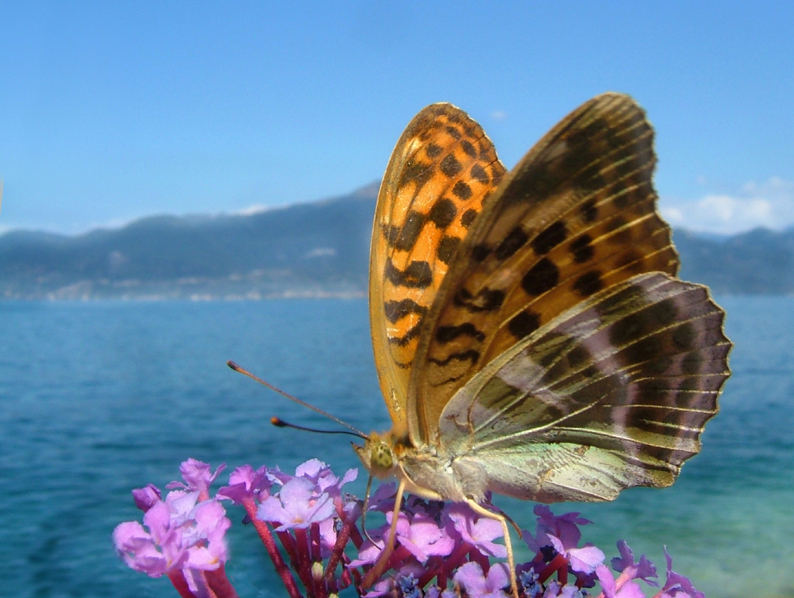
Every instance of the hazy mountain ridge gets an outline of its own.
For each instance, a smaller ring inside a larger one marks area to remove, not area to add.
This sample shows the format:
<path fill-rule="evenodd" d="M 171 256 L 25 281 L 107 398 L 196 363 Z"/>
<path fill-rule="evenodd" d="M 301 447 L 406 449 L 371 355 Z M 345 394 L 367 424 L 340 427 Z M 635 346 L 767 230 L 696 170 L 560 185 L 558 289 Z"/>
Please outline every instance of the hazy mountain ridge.
<path fill-rule="evenodd" d="M 29 231 L 12 231 L 0 236 L 0 299 L 162 299 L 171 298 L 216 299 L 255 298 L 278 296 L 362 296 L 366 293 L 369 241 L 377 185 L 369 185 L 346 196 L 272 209 L 248 215 L 192 216 L 153 216 L 137 220 L 120 229 L 99 229 L 75 236 Z M 682 278 L 710 285 L 716 293 L 751 294 L 794 294 L 794 228 L 780 233 L 760 229 L 722 239 L 679 230 L 673 235 L 682 258 Z"/>

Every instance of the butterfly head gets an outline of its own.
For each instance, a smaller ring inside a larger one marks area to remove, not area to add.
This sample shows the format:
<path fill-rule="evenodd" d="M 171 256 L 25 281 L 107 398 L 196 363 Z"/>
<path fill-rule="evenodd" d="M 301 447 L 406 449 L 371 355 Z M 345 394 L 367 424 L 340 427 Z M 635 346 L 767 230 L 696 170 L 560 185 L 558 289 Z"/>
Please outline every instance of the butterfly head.
<path fill-rule="evenodd" d="M 382 435 L 374 432 L 367 437 L 364 446 L 353 444 L 354 449 L 365 466 L 373 475 L 379 478 L 389 477 L 394 474 L 394 469 L 396 466 L 396 461 L 393 449 L 394 443 L 390 433 Z"/>

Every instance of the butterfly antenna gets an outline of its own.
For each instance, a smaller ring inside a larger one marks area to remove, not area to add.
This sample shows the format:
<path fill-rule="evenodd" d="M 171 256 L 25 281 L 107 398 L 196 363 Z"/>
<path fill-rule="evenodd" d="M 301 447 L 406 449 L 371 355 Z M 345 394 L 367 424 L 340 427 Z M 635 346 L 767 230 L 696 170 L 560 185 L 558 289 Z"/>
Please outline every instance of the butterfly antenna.
<path fill-rule="evenodd" d="M 271 419 L 270 423 L 277 427 L 283 427 L 316 433 L 325 434 L 342 434 L 351 435 L 366 440 L 366 437 L 361 434 L 347 430 L 330 430 L 314 428 L 295 424 L 285 421 L 280 418 L 273 416 Z"/>
<path fill-rule="evenodd" d="M 277 393 L 327 418 L 352 431 L 353 434 L 363 439 L 367 438 L 366 434 L 356 428 L 333 415 L 290 394 L 267 382 L 245 369 L 235 362 L 230 360 L 226 363 L 231 369 L 248 377 Z M 300 429 L 300 427 L 282 422 L 282 420 L 277 420 L 289 427 L 294 427 Z"/>

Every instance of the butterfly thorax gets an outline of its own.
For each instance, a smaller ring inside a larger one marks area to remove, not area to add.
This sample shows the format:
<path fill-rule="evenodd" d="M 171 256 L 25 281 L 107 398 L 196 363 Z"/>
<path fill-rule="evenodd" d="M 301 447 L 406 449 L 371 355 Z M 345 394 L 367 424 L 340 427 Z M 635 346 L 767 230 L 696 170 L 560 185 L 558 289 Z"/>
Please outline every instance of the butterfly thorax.
<path fill-rule="evenodd" d="M 405 482 L 407 491 L 431 500 L 443 500 L 464 501 L 471 498 L 480 503 L 485 493 L 485 472 L 478 467 L 474 467 L 477 471 L 472 470 L 471 464 L 467 465 L 466 459 L 459 459 L 443 450 L 442 446 L 426 444 L 414 446 L 408 438 L 397 437 L 391 431 L 382 434 L 373 432 L 368 437 L 364 446 L 353 445 L 354 449 L 365 466 L 374 477 L 381 478 L 395 477 Z M 468 469 L 464 473 L 461 468 Z"/>

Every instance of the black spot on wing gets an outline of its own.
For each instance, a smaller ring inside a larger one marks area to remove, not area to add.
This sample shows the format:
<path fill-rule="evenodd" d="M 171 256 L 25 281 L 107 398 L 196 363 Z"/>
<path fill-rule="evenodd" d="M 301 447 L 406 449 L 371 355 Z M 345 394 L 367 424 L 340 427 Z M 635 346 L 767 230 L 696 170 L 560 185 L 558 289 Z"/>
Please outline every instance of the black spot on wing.
<path fill-rule="evenodd" d="M 469 209 L 461 216 L 461 223 L 464 227 L 468 228 L 476 217 L 478 213 L 478 211 L 474 209 Z"/>
<path fill-rule="evenodd" d="M 475 158 L 477 154 L 477 150 L 475 148 L 472 143 L 467 140 L 463 140 L 461 143 L 461 147 L 466 154 L 471 157 Z"/>
<path fill-rule="evenodd" d="M 662 324 L 666 325 L 671 323 L 676 319 L 678 312 L 675 302 L 672 298 L 668 298 L 653 305 L 652 309 L 654 313 L 654 317 Z"/>
<path fill-rule="evenodd" d="M 528 335 L 539 327 L 540 323 L 539 316 L 533 312 L 528 310 L 524 310 L 512 318 L 508 323 L 508 330 L 515 338 L 520 339 Z"/>
<path fill-rule="evenodd" d="M 528 238 L 527 234 L 522 230 L 520 226 L 517 226 L 505 237 L 496 249 L 495 255 L 498 260 L 504 260 L 511 256 L 527 242 Z"/>
<path fill-rule="evenodd" d="M 624 192 L 616 194 L 613 198 L 612 202 L 615 207 L 618 211 L 624 210 L 630 205 L 631 201 L 631 196 L 628 192 Z"/>
<path fill-rule="evenodd" d="M 546 292 L 555 286 L 559 280 L 559 270 L 548 258 L 543 258 L 528 271 L 524 276 L 521 283 L 522 287 L 528 294 L 536 296 Z"/>
<path fill-rule="evenodd" d="M 426 216 L 420 212 L 414 210 L 410 210 L 395 242 L 394 247 L 400 250 L 410 250 L 415 244 L 424 226 Z"/>
<path fill-rule="evenodd" d="M 453 154 L 447 154 L 442 160 L 439 165 L 441 172 L 445 175 L 450 178 L 455 176 L 462 170 L 462 166 Z"/>
<path fill-rule="evenodd" d="M 467 200 L 471 197 L 472 193 L 471 187 L 466 183 L 462 181 L 457 181 L 453 187 L 452 192 L 455 196 L 463 200 Z"/>
<path fill-rule="evenodd" d="M 456 306 L 463 307 L 471 312 L 493 311 L 501 307 L 505 297 L 504 291 L 497 289 L 493 289 L 485 288 L 479 291 L 476 295 L 472 295 L 467 289 L 461 288 L 455 295 L 453 301 Z"/>
<path fill-rule="evenodd" d="M 445 366 L 454 361 L 470 361 L 473 365 L 477 362 L 480 356 L 479 352 L 473 349 L 472 349 L 452 354 L 443 359 L 433 358 L 429 358 L 428 361 L 440 366 Z M 458 379 L 453 377 L 442 382 L 441 384 Z"/>
<path fill-rule="evenodd" d="M 443 150 L 438 144 L 431 143 L 426 146 L 426 154 L 431 158 L 435 158 L 439 156 Z"/>
<path fill-rule="evenodd" d="M 587 234 L 583 234 L 572 241 L 570 245 L 570 250 L 575 262 L 580 263 L 586 262 L 592 258 L 594 254 L 594 250 L 591 244 L 592 238 Z"/>
<path fill-rule="evenodd" d="M 535 237 L 532 242 L 532 247 L 539 256 L 547 253 L 557 245 L 565 240 L 567 236 L 567 231 L 565 225 L 562 221 L 556 221 Z"/>
<path fill-rule="evenodd" d="M 426 182 L 432 177 L 434 170 L 434 165 L 431 163 L 426 163 L 413 160 L 409 160 L 402 172 L 398 184 L 398 189 L 410 183 L 416 183 L 416 192 L 423 187 Z"/>
<path fill-rule="evenodd" d="M 388 339 L 390 344 L 394 344 L 400 346 L 404 346 L 411 342 L 415 338 L 419 336 L 423 327 L 423 322 L 420 322 L 408 329 L 403 336 L 389 336 Z"/>
<path fill-rule="evenodd" d="M 484 168 L 479 164 L 474 164 L 470 171 L 472 178 L 483 184 L 487 184 L 490 182 L 490 178 Z"/>
<path fill-rule="evenodd" d="M 382 232 L 388 246 L 390 247 L 394 247 L 396 242 L 399 237 L 400 233 L 400 227 L 393 225 L 382 225 Z"/>
<path fill-rule="evenodd" d="M 403 286 L 411 288 L 426 288 L 432 284 L 432 271 L 428 262 L 424 261 L 412 261 L 403 271 L 394 266 L 391 259 L 387 259 L 384 274 L 386 279 L 396 286 Z"/>
<path fill-rule="evenodd" d="M 583 346 L 575 345 L 566 355 L 568 366 L 571 370 L 576 370 L 593 360 L 593 358 L 589 351 Z"/>
<path fill-rule="evenodd" d="M 609 329 L 609 340 L 612 345 L 618 347 L 622 347 L 635 339 L 643 337 L 653 324 L 644 311 L 640 311 L 629 315 L 616 321 Z"/>
<path fill-rule="evenodd" d="M 448 343 L 462 336 L 468 336 L 480 341 L 484 340 L 485 335 L 472 324 L 469 322 L 459 325 L 440 326 L 437 330 L 435 336 L 437 341 L 443 344 Z"/>
<path fill-rule="evenodd" d="M 446 128 L 447 133 L 455 139 L 458 140 L 462 137 L 461 132 L 456 127 L 448 126 Z"/>
<path fill-rule="evenodd" d="M 439 229 L 443 229 L 449 226 L 454 220 L 457 214 L 457 209 L 453 201 L 446 198 L 442 198 L 434 204 L 429 213 L 428 217 Z"/>
<path fill-rule="evenodd" d="M 490 253 L 490 249 L 487 245 L 483 244 L 478 244 L 472 248 L 472 259 L 475 261 L 480 262 L 486 259 L 486 258 Z"/>
<path fill-rule="evenodd" d="M 598 271 L 589 271 L 577 278 L 573 286 L 575 291 L 582 297 L 587 297 L 597 292 L 603 288 L 603 284 Z"/>
<path fill-rule="evenodd" d="M 420 305 L 410 298 L 397 301 L 389 301 L 384 304 L 384 312 L 387 319 L 393 323 L 410 314 L 416 314 L 423 316 L 427 311 L 427 307 Z"/>
<path fill-rule="evenodd" d="M 673 331 L 672 338 L 677 348 L 687 350 L 692 349 L 695 341 L 697 337 L 697 333 L 694 327 L 691 323 L 682 323 Z"/>
<path fill-rule="evenodd" d="M 641 363 L 652 359 L 661 354 L 664 348 L 663 344 L 658 336 L 649 336 L 625 348 L 620 354 L 626 356 L 628 363 Z"/>
<path fill-rule="evenodd" d="M 445 264 L 450 264 L 461 242 L 461 240 L 457 237 L 445 235 L 441 240 L 437 252 L 438 259 Z"/>

